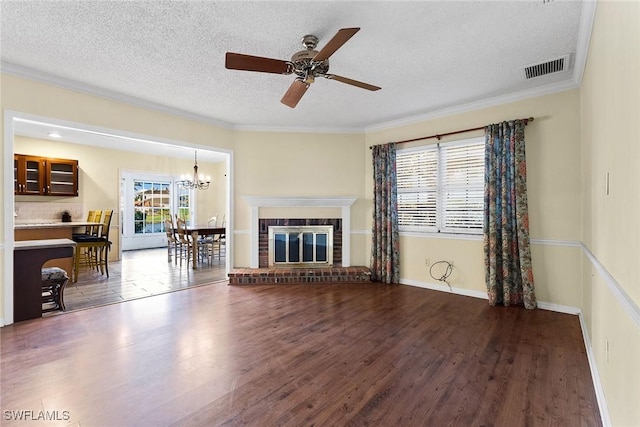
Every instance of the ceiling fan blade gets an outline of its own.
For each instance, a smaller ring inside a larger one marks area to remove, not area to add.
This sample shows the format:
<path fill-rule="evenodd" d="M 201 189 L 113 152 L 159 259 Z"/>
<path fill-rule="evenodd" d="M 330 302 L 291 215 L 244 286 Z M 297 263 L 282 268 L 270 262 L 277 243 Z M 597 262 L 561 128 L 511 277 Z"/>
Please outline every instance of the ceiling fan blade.
<path fill-rule="evenodd" d="M 297 104 L 305 93 L 309 86 L 310 85 L 301 80 L 296 79 L 291 85 L 281 100 L 282 103 L 292 108 L 295 108 Z"/>
<path fill-rule="evenodd" d="M 338 75 L 328 74 L 325 76 L 329 79 L 334 80 L 351 85 L 372 91 L 376 91 L 381 89 L 381 87 L 376 86 L 355 80 L 340 76 Z"/>
<path fill-rule="evenodd" d="M 343 28 L 345 29 L 340 29 L 336 35 L 317 53 L 313 59 L 313 61 L 323 61 L 327 59 L 344 44 L 356 33 L 361 29 L 359 28 Z"/>
<path fill-rule="evenodd" d="M 280 74 L 290 74 L 293 72 L 291 63 L 283 60 L 274 59 L 241 54 L 229 52 L 227 52 L 225 66 L 228 69 L 242 70 L 260 72 Z"/>

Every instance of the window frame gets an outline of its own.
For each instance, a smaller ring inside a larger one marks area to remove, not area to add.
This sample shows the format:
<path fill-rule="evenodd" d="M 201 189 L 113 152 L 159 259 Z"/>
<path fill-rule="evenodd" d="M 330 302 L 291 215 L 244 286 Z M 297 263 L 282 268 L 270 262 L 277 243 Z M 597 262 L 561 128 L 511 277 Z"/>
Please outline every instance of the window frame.
<path fill-rule="evenodd" d="M 183 207 L 189 212 L 187 216 L 188 221 L 186 225 L 193 225 L 194 218 L 194 212 L 197 211 L 195 190 L 185 189 L 178 189 L 177 181 L 181 178 L 170 174 L 156 173 L 144 171 L 130 171 L 126 170 L 120 172 L 120 215 L 121 251 L 156 247 L 160 247 L 166 244 L 166 234 L 163 221 L 159 227 L 163 230 L 150 233 L 135 233 L 134 193 L 134 181 L 155 182 L 170 182 L 170 208 L 169 212 L 172 216 L 179 211 L 179 195 L 182 191 L 188 194 L 189 208 Z"/>
<path fill-rule="evenodd" d="M 152 180 L 146 179 L 132 178 L 134 201 L 133 213 L 134 211 L 133 228 L 133 232 L 135 236 L 165 233 L 164 219 L 167 215 L 171 215 L 173 204 L 171 198 L 174 197 L 172 190 L 173 185 L 173 181 L 156 179 Z M 161 206 L 157 206 L 153 201 L 159 193 L 163 201 Z M 145 202 L 146 200 L 145 195 L 151 194 L 151 204 L 149 207 Z M 136 202 L 139 195 L 142 196 L 142 204 L 138 206 Z M 138 186 L 142 187 L 142 191 L 135 191 Z M 142 219 L 137 219 L 138 213 L 142 215 Z M 147 222 L 148 217 L 152 218 L 151 222 Z M 165 197 L 161 195 L 167 194 L 165 203 L 164 201 Z"/>
<path fill-rule="evenodd" d="M 401 224 L 401 218 L 400 199 L 403 194 L 409 194 L 421 192 L 424 194 L 430 191 L 431 186 L 408 188 L 402 188 L 400 181 L 398 185 L 398 205 L 399 231 L 406 233 L 452 235 L 474 236 L 483 235 L 484 174 L 484 136 L 480 136 L 459 140 L 396 149 L 396 166 L 399 182 L 403 174 L 399 171 L 398 156 L 406 153 L 429 152 L 435 152 L 435 205 L 433 225 Z M 453 185 L 445 179 L 445 168 L 447 157 L 450 149 L 469 146 L 483 153 L 470 163 L 475 163 L 475 167 L 471 169 L 470 175 L 475 178 L 474 182 L 468 185 Z M 447 226 L 445 220 L 445 214 L 452 211 L 451 204 L 447 199 L 448 191 L 452 189 L 459 190 L 467 195 L 467 199 L 472 205 L 475 198 L 476 206 L 480 207 L 472 210 L 480 213 L 474 216 L 481 226 L 476 228 Z"/>

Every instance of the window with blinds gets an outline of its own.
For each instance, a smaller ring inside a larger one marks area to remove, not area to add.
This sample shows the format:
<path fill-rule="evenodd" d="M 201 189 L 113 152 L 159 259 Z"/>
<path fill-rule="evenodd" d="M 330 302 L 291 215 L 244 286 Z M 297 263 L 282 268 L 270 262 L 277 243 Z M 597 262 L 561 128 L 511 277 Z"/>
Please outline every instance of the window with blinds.
<path fill-rule="evenodd" d="M 466 140 L 414 148 L 397 150 L 396 162 L 398 195 L 398 211 L 399 225 L 402 231 L 421 231 L 477 234 L 482 232 L 483 223 L 484 179 L 484 138 L 474 138 Z"/>

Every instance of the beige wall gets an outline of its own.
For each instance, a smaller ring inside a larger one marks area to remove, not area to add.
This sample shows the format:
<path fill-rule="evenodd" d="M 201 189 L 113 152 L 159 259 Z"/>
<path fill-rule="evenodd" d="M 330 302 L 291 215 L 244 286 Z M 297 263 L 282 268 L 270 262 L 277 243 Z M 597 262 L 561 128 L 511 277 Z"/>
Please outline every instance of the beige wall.
<path fill-rule="evenodd" d="M 234 144 L 235 172 L 235 196 L 234 200 L 236 227 L 234 262 L 237 267 L 248 267 L 250 263 L 250 207 L 242 196 L 309 196 L 320 197 L 353 196 L 358 197 L 351 210 L 351 230 L 363 230 L 366 224 L 367 201 L 364 191 L 366 178 L 363 162 L 365 147 L 363 134 L 258 132 L 239 131 L 235 135 Z M 351 244 L 351 265 L 368 265 L 368 255 L 364 250 L 361 238 Z M 304 208 L 306 216 L 326 218 L 329 212 L 333 212 L 333 217 L 340 217 L 339 210 L 322 208 Z M 260 216 L 282 215 L 283 209 L 271 209 L 260 210 Z M 288 210 L 291 215 L 300 215 L 300 209 Z"/>
<path fill-rule="evenodd" d="M 595 264 L 585 257 L 583 309 L 588 333 L 602 381 L 610 415 L 613 425 L 630 426 L 640 424 L 640 301 L 640 188 L 640 53 L 640 2 L 607 2 L 598 3 L 589 54 L 581 91 L 582 135 L 583 142 L 582 175 L 584 186 L 583 210 L 584 214 L 583 235 L 584 245 L 594 254 Z M 607 172 L 610 179 L 610 192 L 606 195 L 605 186 Z"/>
<path fill-rule="evenodd" d="M 640 211 L 639 173 L 640 71 L 640 2 L 600 2 L 597 8 L 595 25 L 582 88 L 540 97 L 361 134 L 327 134 L 235 131 L 11 76 L 2 75 L 2 108 L 92 125 L 231 150 L 234 154 L 234 192 L 235 266 L 249 265 L 249 209 L 242 195 L 305 196 L 357 196 L 352 213 L 352 264 L 368 265 L 372 198 L 370 145 L 450 131 L 515 118 L 534 116 L 536 120 L 526 128 L 530 217 L 534 271 L 538 299 L 549 304 L 576 307 L 583 311 L 586 329 L 614 425 L 635 425 L 640 418 L 640 327 L 633 315 L 640 303 L 639 271 L 640 231 L 637 218 Z M 424 260 L 454 260 L 453 288 L 480 296 L 484 291 L 482 244 L 478 239 L 449 239 L 403 235 L 401 276 L 406 283 L 432 285 Z M 604 175 L 610 173 L 611 193 L 604 195 Z M 625 300 L 616 289 L 629 296 Z"/>
<path fill-rule="evenodd" d="M 459 129 L 472 128 L 509 119 L 535 117 L 525 130 L 526 141 L 527 171 L 531 237 L 533 241 L 532 253 L 537 297 L 542 302 L 573 307 L 580 307 L 582 291 L 581 280 L 582 271 L 579 245 L 582 219 L 581 190 L 579 90 L 572 90 L 563 92 L 394 128 L 371 132 L 366 135 L 366 144 L 371 145 L 448 132 Z M 485 294 L 483 254 L 481 236 L 473 238 L 444 238 L 436 235 L 401 236 L 401 278 L 406 283 L 431 285 L 440 283 L 430 277 L 426 258 L 431 262 L 445 260 L 454 261 L 453 273 L 449 279 L 450 285 L 460 291 Z M 482 135 L 483 131 L 447 137 L 444 141 Z M 400 147 L 434 144 L 437 139 L 400 145 Z M 372 175 L 371 154 L 367 149 L 366 175 Z M 371 180 L 366 180 L 367 194 L 372 194 Z"/>
<path fill-rule="evenodd" d="M 116 233 L 119 229 L 119 176 L 122 171 L 156 173 L 173 176 L 178 176 L 193 170 L 193 159 L 179 159 L 146 153 L 144 154 L 92 146 L 16 136 L 14 140 L 14 153 L 79 160 L 79 197 L 15 196 L 15 202 L 35 202 L 40 203 L 50 201 L 73 204 L 80 203 L 83 207 L 83 218 L 90 209 L 113 209 L 111 232 Z M 196 192 L 197 222 L 204 223 L 213 214 L 225 212 L 226 202 L 225 174 L 226 166 L 224 162 L 214 163 L 203 162 L 199 160 L 200 171 L 212 177 L 212 186 L 206 191 Z M 112 234 L 111 238 L 114 243 L 109 259 L 117 259 L 119 251 L 119 237 Z"/>
<path fill-rule="evenodd" d="M 202 146 L 232 151 L 233 143 L 233 132 L 225 128 L 127 104 L 10 75 L 1 74 L 0 99 L 3 112 L 2 136 L 5 130 L 4 113 L 11 111 L 45 117 L 107 129 L 112 129 L 125 133 L 171 141 L 188 146 Z M 5 262 L 12 257 L 4 251 L 4 244 L 13 236 L 6 236 L 4 228 L 0 228 L 0 242 L 4 243 L 0 251 L 0 277 L 5 277 Z M 13 199 L 13 194 L 5 194 L 0 207 L 0 223 L 5 224 L 5 207 L 8 201 Z M 3 281 L 0 287 L 0 319 L 4 319 L 4 286 L 12 284 Z M 1 184 L 5 185 L 5 175 L 12 176 L 11 171 L 4 171 L 4 163 L 12 161 L 13 154 L 9 160 L 5 159 L 4 150 L 2 154 L 2 172 L 0 176 Z"/>

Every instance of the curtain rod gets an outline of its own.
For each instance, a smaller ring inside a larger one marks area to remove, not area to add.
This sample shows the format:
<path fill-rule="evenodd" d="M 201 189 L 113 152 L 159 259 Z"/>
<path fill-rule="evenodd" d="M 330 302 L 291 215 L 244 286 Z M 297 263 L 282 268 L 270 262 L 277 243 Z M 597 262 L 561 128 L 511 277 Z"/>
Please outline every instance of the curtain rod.
<path fill-rule="evenodd" d="M 482 126 L 480 127 L 472 128 L 454 131 L 446 133 L 441 134 L 437 134 L 428 136 L 405 140 L 400 141 L 396 141 L 396 145 L 397 144 L 412 142 L 422 140 L 437 138 L 439 141 L 443 137 L 451 135 L 469 132 L 483 129 L 487 126 Z M 534 117 L 528 117 L 530 118 L 519 119 L 525 122 L 525 126 L 530 122 L 534 121 Z M 370 149 L 374 148 L 371 145 Z"/>

